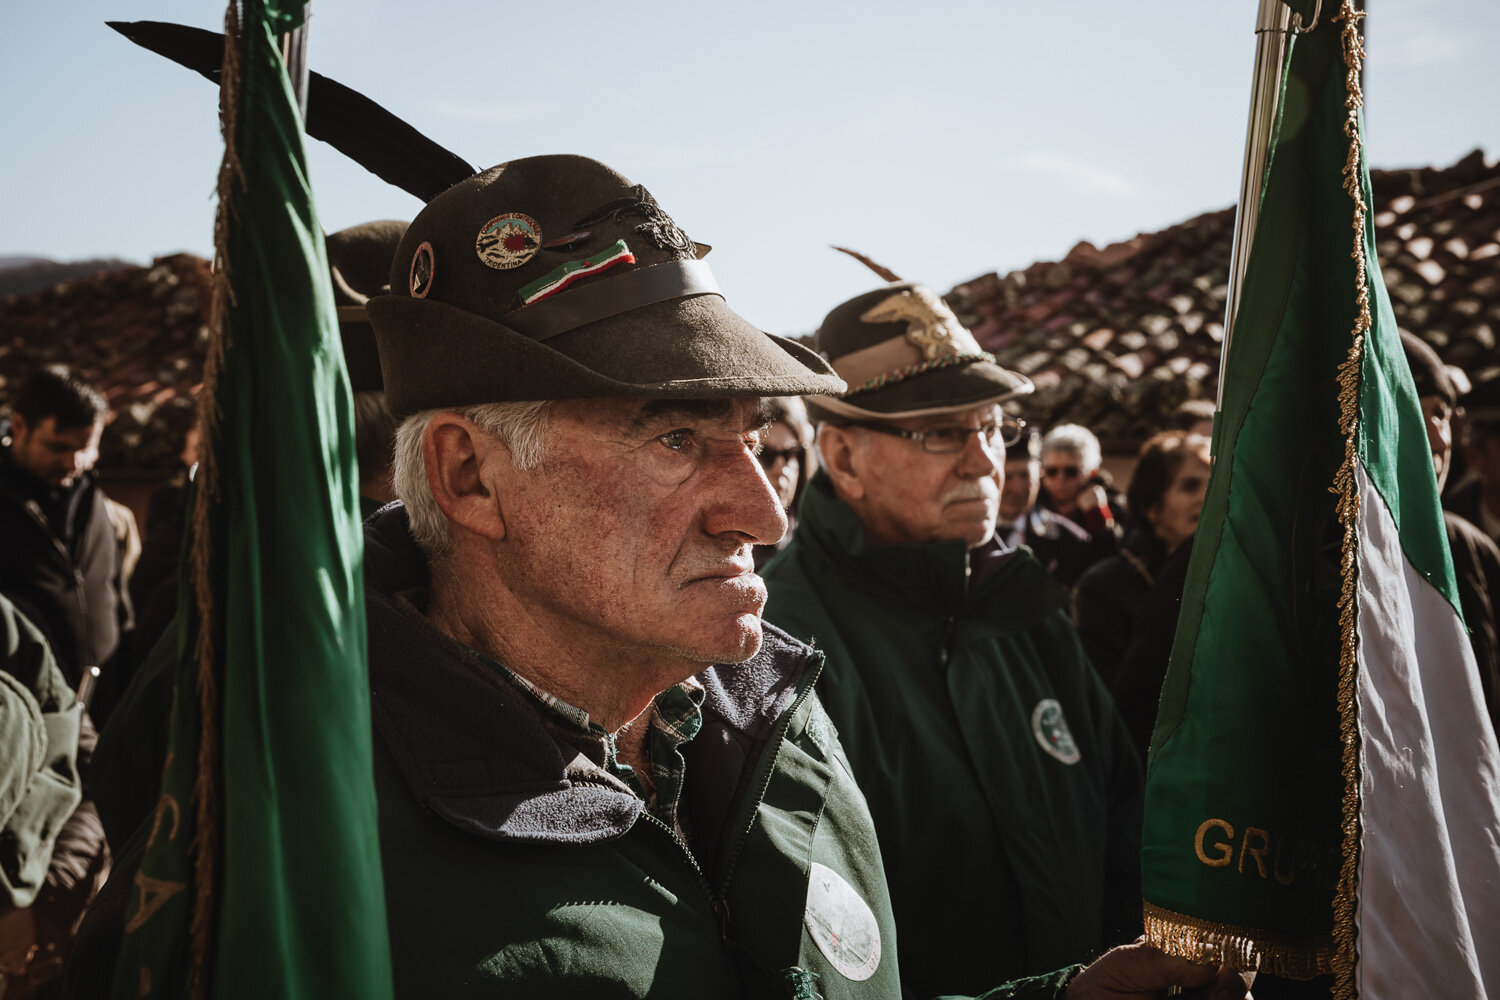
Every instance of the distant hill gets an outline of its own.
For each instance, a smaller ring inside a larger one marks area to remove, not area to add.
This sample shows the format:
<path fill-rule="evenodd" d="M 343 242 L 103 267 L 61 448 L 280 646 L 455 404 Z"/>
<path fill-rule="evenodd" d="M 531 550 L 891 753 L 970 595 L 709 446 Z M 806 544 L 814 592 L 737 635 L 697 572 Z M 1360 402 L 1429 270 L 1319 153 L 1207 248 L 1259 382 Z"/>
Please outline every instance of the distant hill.
<path fill-rule="evenodd" d="M 133 262 L 113 258 L 68 262 L 58 262 L 43 258 L 23 256 L 0 257 L 0 298 L 36 291 L 63 282 L 92 276 L 100 272 L 135 266 Z"/>

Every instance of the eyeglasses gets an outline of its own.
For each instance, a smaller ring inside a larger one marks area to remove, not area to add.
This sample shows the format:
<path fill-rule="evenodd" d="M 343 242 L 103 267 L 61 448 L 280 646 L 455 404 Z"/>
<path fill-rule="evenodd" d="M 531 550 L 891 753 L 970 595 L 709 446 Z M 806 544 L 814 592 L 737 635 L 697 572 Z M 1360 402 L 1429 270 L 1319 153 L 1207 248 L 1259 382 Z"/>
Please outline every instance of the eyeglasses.
<path fill-rule="evenodd" d="M 1015 417 L 1005 417 L 998 423 L 989 423 L 977 428 L 959 424 L 938 425 L 922 431 L 912 431 L 877 422 L 855 422 L 851 425 L 889 435 L 900 437 L 916 442 L 926 451 L 933 454 L 954 454 L 965 449 L 971 437 L 978 435 L 983 446 L 992 451 L 1001 446 L 1008 446 L 1018 442 L 1025 427 L 1025 421 Z"/>
<path fill-rule="evenodd" d="M 779 449 L 764 445 L 756 455 L 763 469 L 769 471 L 773 469 L 779 460 L 784 460 L 787 464 L 800 463 L 804 456 L 805 450 L 801 445 L 785 449 Z"/>
<path fill-rule="evenodd" d="M 1069 465 L 1065 466 L 1044 466 L 1042 470 L 1044 477 L 1060 477 L 1073 478 L 1078 477 L 1081 473 L 1081 468 L 1077 465 Z"/>

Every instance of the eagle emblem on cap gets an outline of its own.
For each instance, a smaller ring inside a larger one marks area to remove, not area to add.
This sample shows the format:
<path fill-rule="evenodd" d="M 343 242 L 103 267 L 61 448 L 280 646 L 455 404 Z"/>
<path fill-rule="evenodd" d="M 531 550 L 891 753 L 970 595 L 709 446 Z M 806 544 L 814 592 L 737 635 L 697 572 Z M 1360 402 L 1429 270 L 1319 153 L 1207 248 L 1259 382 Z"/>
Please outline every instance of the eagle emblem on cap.
<path fill-rule="evenodd" d="M 960 324 L 956 316 L 941 298 L 925 286 L 917 286 L 892 294 L 861 314 L 860 319 L 866 323 L 906 322 L 906 338 L 921 351 L 925 360 L 931 360 L 963 354 L 981 354 L 981 348 L 970 332 Z"/>

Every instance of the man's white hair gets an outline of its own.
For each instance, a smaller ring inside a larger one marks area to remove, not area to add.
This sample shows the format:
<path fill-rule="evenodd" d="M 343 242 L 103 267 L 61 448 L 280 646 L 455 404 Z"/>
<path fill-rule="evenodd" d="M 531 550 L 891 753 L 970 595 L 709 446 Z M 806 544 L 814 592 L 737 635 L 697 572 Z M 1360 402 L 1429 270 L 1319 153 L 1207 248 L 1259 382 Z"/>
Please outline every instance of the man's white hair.
<path fill-rule="evenodd" d="M 1100 467 L 1102 460 L 1100 443 L 1096 436 L 1085 427 L 1075 424 L 1063 424 L 1052 429 L 1045 435 L 1042 445 L 1042 454 L 1044 458 L 1049 452 L 1058 451 L 1067 452 L 1077 457 L 1083 475 L 1088 476 Z"/>
<path fill-rule="evenodd" d="M 426 430 L 433 418 L 442 413 L 457 413 L 484 432 L 495 436 L 505 445 L 518 469 L 530 469 L 540 461 L 544 450 L 546 429 L 551 405 L 547 400 L 483 404 L 470 407 L 429 409 L 408 416 L 396 430 L 393 488 L 407 509 L 413 538 L 431 562 L 445 557 L 452 548 L 448 522 L 436 502 L 426 475 L 422 444 Z"/>

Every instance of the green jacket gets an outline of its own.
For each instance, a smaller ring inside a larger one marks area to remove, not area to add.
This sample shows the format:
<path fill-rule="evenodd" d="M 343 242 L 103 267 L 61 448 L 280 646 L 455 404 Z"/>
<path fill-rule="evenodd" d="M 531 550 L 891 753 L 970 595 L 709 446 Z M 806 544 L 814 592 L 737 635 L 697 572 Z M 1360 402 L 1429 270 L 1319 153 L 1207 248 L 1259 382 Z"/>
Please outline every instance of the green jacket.
<path fill-rule="evenodd" d="M 68 685 L 40 631 L 7 599 L 0 595 L 0 911 L 32 904 L 46 877 L 60 830 L 83 799 L 77 756 L 83 708 Z"/>
<path fill-rule="evenodd" d="M 397 507 L 367 523 L 366 571 L 381 843 L 397 992 L 402 997 L 689 998 L 897 998 L 901 995 L 890 903 L 869 813 L 813 688 L 821 659 L 804 645 L 769 627 L 760 653 L 744 665 L 711 667 L 698 676 L 705 689 L 702 729 L 682 749 L 686 765 L 682 810 L 691 845 L 654 817 L 602 762 L 606 746 L 584 747 L 497 671 L 432 634 L 397 596 L 425 585 L 425 572 Z M 1054 996 L 1062 976 L 1009 986 L 994 996 Z"/>
<path fill-rule="evenodd" d="M 833 496 L 826 474 L 818 476 L 803 495 L 795 537 L 763 571 L 770 593 L 766 619 L 823 650 L 827 662 L 817 688 L 867 798 L 882 848 L 901 947 L 903 984 L 910 995 L 980 990 L 989 983 L 1082 961 L 1140 932 L 1139 841 L 1141 774 L 1118 712 L 1086 658 L 1067 615 L 1067 596 L 1025 548 L 1004 552 L 995 543 L 969 553 L 961 542 L 868 547 L 854 511 Z"/>

